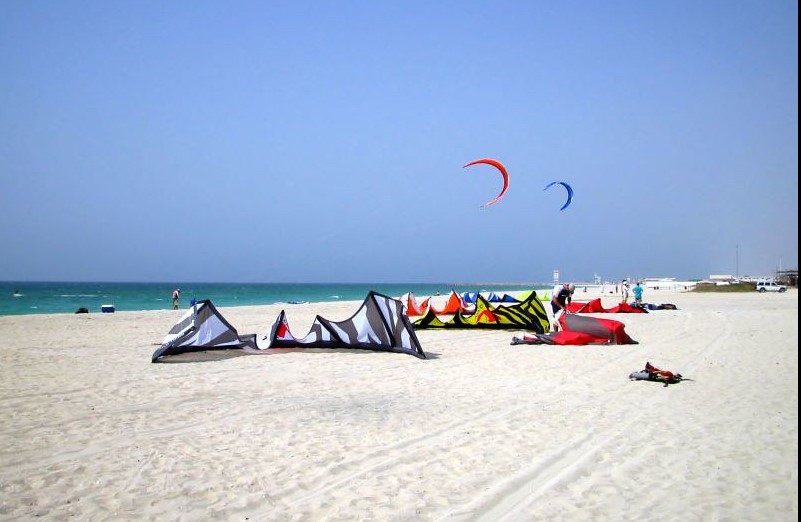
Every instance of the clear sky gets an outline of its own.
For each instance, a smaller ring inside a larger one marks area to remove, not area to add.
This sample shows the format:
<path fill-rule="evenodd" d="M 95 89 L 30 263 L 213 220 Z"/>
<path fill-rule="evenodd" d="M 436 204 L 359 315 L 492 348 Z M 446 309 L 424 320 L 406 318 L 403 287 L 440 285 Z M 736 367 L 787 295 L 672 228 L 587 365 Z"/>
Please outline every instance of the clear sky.
<path fill-rule="evenodd" d="M 798 265 L 798 2 L 793 0 L 562 1 L 202 1 L 2 0 L 0 14 L 0 280 L 300 282 L 548 282 L 557 268 L 564 280 L 617 280 L 627 277 L 705 278 L 711 274 L 766 275 Z M 490 166 L 461 167 L 485 156 L 505 163 L 510 175 L 510 188 L 500 203 L 481 209 L 501 191 L 501 177 Z M 564 212 L 565 190 L 544 185 L 557 180 L 571 184 L 576 196 Z"/>

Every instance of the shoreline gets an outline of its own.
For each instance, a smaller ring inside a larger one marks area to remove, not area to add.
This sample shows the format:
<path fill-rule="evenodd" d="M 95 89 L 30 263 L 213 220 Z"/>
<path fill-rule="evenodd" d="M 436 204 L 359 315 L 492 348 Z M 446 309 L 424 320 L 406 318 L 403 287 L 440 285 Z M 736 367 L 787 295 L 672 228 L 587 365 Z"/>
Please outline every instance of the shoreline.
<path fill-rule="evenodd" d="M 172 309 L 171 295 L 175 288 L 183 288 L 179 308 L 186 308 L 193 297 L 199 300 L 209 299 L 218 307 L 227 306 L 262 305 L 300 301 L 311 302 L 339 302 L 363 299 L 370 290 L 397 298 L 407 292 L 413 292 L 418 295 L 441 293 L 445 294 L 455 287 L 459 292 L 480 290 L 493 291 L 526 289 L 530 286 L 492 286 L 480 285 L 458 288 L 451 283 L 445 284 L 262 284 L 245 285 L 226 283 L 199 285 L 180 282 L 171 287 L 160 283 L 45 283 L 26 286 L 0 282 L 0 316 L 15 315 L 38 315 L 50 313 L 72 314 L 81 309 L 99 313 L 103 305 L 113 306 L 116 312 Z"/>
<path fill-rule="evenodd" d="M 150 355 L 184 311 L 0 316 L 3 364 L 0 368 L 0 519 L 245 519 L 350 519 L 441 521 L 672 518 L 754 520 L 796 520 L 798 513 L 798 292 L 794 289 L 782 294 L 645 291 L 646 302 L 674 302 L 679 310 L 636 314 L 596 314 L 623 322 L 638 345 L 555 347 L 510 345 L 513 331 L 421 330 L 416 333 L 429 359 L 360 350 L 305 350 L 261 355 L 223 354 L 192 362 L 151 364 Z M 221 314 L 242 334 L 266 334 L 282 308 L 294 332 L 303 336 L 316 315 L 332 320 L 348 319 L 362 301 L 221 307 Z M 627 380 L 647 362 L 692 379 L 665 388 L 656 383 Z"/>
<path fill-rule="evenodd" d="M 235 305 L 219 305 L 215 300 L 211 299 L 218 309 L 267 306 L 301 306 L 311 304 L 333 305 L 357 302 L 362 302 L 362 298 L 347 298 L 343 299 L 317 300 L 304 300 L 300 302 L 281 301 L 272 303 Z M 577 288 L 573 298 L 581 300 L 588 296 L 613 299 L 620 294 L 616 290 L 616 285 L 602 285 L 575 283 Z M 506 293 L 516 296 L 535 288 L 539 295 L 547 294 L 550 298 L 553 289 L 553 285 L 547 288 L 537 287 L 521 283 L 519 286 L 503 286 L 489 290 L 474 290 L 484 294 L 494 292 L 499 295 Z M 176 312 L 171 309 L 167 298 L 159 298 L 158 301 L 164 303 L 164 308 L 150 308 L 134 310 L 124 310 L 116 309 L 110 313 L 102 313 L 100 305 L 89 310 L 86 314 L 96 316 L 129 313 L 162 312 Z M 57 312 L 37 312 L 0 314 L 0 318 L 8 317 L 62 315 L 86 315 L 84 314 L 76 314 L 75 308 L 69 311 Z M 683 288 L 646 288 L 647 293 L 655 292 L 659 294 L 670 293 L 692 292 L 692 290 Z M 448 296 L 447 291 L 440 294 L 415 294 L 416 299 L 420 300 L 430 297 L 435 300 Z M 178 311 L 186 311 L 189 306 L 182 304 Z M 401 295 L 389 295 L 397 300 Z M 482 284 L 477 283 L 476 289 Z M 185 296 L 182 300 L 189 300 Z"/>

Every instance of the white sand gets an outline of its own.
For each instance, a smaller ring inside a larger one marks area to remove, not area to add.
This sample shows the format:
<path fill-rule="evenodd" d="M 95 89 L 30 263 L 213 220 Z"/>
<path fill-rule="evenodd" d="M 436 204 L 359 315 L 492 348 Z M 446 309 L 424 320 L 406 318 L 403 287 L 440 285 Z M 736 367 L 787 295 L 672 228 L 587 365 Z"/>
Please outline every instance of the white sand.
<path fill-rule="evenodd" d="M 150 364 L 151 352 L 183 312 L 158 312 L 0 317 L 0 519 L 5 520 L 235 520 L 441 520 L 445 521 L 596 520 L 796 520 L 798 516 L 798 294 L 710 294 L 645 292 L 646 302 L 676 304 L 680 310 L 604 316 L 621 320 L 638 345 L 569 347 L 510 345 L 513 331 L 417 331 L 429 361 L 394 353 L 321 351 L 239 356 L 217 352 L 200 362 Z M 305 336 L 315 314 L 334 320 L 347 319 L 361 303 L 286 305 L 292 332 Z M 242 333 L 267 333 L 281 306 L 222 308 L 223 315 Z M 692 379 L 669 387 L 627 378 L 647 361 Z M 613 307 L 615 300 L 609 295 L 602 304 Z"/>

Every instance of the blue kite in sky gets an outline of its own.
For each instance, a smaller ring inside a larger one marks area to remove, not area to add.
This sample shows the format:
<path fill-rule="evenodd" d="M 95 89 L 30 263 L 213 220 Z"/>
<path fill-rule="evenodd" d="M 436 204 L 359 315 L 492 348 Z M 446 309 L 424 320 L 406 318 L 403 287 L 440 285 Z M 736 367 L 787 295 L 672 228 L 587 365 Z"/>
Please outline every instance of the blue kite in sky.
<path fill-rule="evenodd" d="M 571 203 L 573 195 L 573 190 L 571 186 L 565 182 L 559 181 L 553 181 L 546 186 L 544 190 L 546 190 L 555 184 L 559 184 L 563 186 L 567 191 L 567 199 L 563 206 L 559 209 L 562 211 L 568 207 Z"/>

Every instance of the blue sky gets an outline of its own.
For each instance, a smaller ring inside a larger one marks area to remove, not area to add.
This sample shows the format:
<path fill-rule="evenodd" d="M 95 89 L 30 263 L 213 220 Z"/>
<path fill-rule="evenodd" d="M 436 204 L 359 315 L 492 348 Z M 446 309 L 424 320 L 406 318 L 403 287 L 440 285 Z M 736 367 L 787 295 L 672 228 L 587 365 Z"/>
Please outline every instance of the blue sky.
<path fill-rule="evenodd" d="M 761 275 L 798 267 L 798 10 L 796 1 L 399 1 L 173 1 L 2 1 L 0 9 L 0 280 L 303 282 L 525 282 L 550 280 L 556 268 L 565 280 L 620 279 L 624 277 L 704 278 L 711 274 Z M 504 162 L 510 174 L 510 189 L 498 204 L 480 209 L 500 191 L 500 176 L 488 166 L 461 167 L 484 156 Z M 572 204 L 563 212 L 564 190 L 542 188 L 554 180 L 569 182 L 576 192 Z"/>

